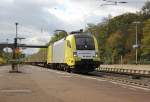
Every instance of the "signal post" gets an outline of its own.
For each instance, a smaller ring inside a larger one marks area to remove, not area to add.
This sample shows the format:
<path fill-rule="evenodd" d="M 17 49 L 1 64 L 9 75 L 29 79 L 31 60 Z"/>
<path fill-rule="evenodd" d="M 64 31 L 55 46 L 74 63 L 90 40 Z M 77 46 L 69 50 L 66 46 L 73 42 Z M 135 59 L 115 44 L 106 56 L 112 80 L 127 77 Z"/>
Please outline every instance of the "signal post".
<path fill-rule="evenodd" d="M 13 54 L 12 66 L 12 70 L 9 72 L 19 72 L 18 69 L 18 64 L 19 58 L 18 54 L 20 53 L 20 49 L 19 49 L 17 40 L 21 38 L 18 38 L 18 28 L 17 30 L 18 26 L 19 23 L 15 23 L 16 27 L 16 38 L 15 36 L 14 41 Z"/>

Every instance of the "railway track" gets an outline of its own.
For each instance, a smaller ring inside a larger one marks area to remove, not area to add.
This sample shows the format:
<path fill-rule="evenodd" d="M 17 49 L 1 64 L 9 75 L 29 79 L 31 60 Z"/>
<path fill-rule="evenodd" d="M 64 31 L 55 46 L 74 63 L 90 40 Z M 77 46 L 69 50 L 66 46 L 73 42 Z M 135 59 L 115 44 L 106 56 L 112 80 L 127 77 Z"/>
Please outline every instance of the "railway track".
<path fill-rule="evenodd" d="M 102 79 L 110 81 L 114 83 L 127 85 L 132 86 L 140 87 L 141 88 L 145 88 L 150 90 L 150 79 L 149 77 L 141 76 L 136 76 L 133 74 L 126 74 L 118 73 L 102 72 L 96 71 L 92 73 L 90 73 L 92 76 L 99 77 L 99 75 Z"/>

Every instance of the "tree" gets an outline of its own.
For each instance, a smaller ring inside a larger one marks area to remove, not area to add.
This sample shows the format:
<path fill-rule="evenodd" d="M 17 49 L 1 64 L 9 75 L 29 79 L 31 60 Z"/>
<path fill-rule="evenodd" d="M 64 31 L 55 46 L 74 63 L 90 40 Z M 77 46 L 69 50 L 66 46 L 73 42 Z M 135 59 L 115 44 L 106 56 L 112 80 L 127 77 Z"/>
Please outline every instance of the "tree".
<path fill-rule="evenodd" d="M 143 30 L 143 38 L 141 44 L 142 42 L 142 48 L 141 46 L 142 50 L 142 55 L 145 59 L 150 60 L 150 20 L 149 18 L 146 22 L 145 20 L 145 24 Z"/>
<path fill-rule="evenodd" d="M 66 36 L 66 32 L 58 32 L 60 33 L 55 33 L 53 37 L 51 38 L 50 43 L 53 43 L 65 37 Z"/>
<path fill-rule="evenodd" d="M 142 11 L 141 12 L 144 19 L 148 19 L 150 16 L 150 1 L 146 1 L 148 2 L 145 2 L 145 4 L 142 8 Z"/>
<path fill-rule="evenodd" d="M 7 62 L 2 58 L 0 56 L 0 64 L 3 64 Z"/>
<path fill-rule="evenodd" d="M 97 24 L 98 25 L 92 24 L 88 24 L 88 28 L 87 30 L 91 31 L 96 37 L 98 41 L 100 54 L 101 59 L 105 61 L 106 63 L 110 63 L 116 61 L 115 63 L 119 62 L 120 59 L 120 56 L 123 56 L 124 59 L 126 55 L 127 56 L 130 55 L 132 56 L 130 57 L 126 57 L 127 59 L 125 60 L 130 60 L 130 58 L 131 58 L 131 60 L 134 55 L 134 50 L 132 47 L 133 44 L 135 44 L 135 27 L 133 24 L 134 21 L 140 21 L 142 20 L 140 16 L 138 14 L 130 13 L 127 13 L 120 15 L 113 18 L 110 16 L 109 15 L 106 19 L 105 17 L 102 22 Z M 142 36 L 142 26 L 141 25 L 138 30 L 139 40 L 137 41 L 140 41 Z M 113 57 L 114 61 L 112 61 L 112 59 Z M 111 57 L 109 56 L 112 56 L 112 58 Z M 117 58 L 118 56 L 119 58 Z"/>
<path fill-rule="evenodd" d="M 111 52 L 112 59 L 112 63 L 118 63 L 118 58 L 120 58 L 120 56 L 124 55 L 124 37 L 122 32 L 121 31 L 117 31 L 116 33 L 111 34 L 109 38 L 107 39 L 106 46 L 108 48 L 105 48 L 109 51 L 107 52 Z"/>

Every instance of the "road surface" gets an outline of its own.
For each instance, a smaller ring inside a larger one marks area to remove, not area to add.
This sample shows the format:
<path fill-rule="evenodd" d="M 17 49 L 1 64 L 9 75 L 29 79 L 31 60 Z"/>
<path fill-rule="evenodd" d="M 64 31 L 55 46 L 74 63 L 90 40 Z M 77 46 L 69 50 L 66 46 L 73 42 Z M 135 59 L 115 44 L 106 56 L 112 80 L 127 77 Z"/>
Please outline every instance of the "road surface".
<path fill-rule="evenodd" d="M 103 79 L 102 77 L 96 78 L 95 78 L 91 76 L 80 75 L 53 70 L 51 70 L 34 66 L 29 66 L 25 65 L 19 69 L 23 72 L 21 73 L 8 73 L 10 69 L 10 66 L 1 66 L 0 69 L 0 102 L 150 102 L 150 90 L 141 88 L 118 84 L 119 83 L 113 83 Z"/>

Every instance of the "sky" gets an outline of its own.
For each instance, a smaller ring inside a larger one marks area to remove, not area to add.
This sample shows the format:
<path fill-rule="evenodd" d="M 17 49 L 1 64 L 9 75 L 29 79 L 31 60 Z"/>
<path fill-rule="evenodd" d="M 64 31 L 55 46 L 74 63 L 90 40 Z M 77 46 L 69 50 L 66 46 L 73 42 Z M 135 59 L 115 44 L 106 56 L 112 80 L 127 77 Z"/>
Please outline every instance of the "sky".
<path fill-rule="evenodd" d="M 101 20 L 111 14 L 113 17 L 127 12 L 134 12 L 139 11 L 144 4 L 144 2 L 149 0 L 125 0 L 124 1 L 129 2 L 125 4 L 111 5 L 100 6 L 106 3 L 105 1 L 101 0 L 0 0 L 0 43 L 6 42 L 6 39 L 10 39 L 8 41 L 9 43 L 13 42 L 13 38 L 15 37 L 15 22 L 19 22 L 18 29 L 18 33 L 19 37 L 23 37 L 27 39 L 21 41 L 23 43 L 31 45 L 43 45 L 48 42 L 56 29 L 63 29 L 69 32 L 69 31 L 78 30 L 82 28 L 84 29 L 87 25 L 89 23 L 97 24 L 103 21 Z M 27 49 L 29 50 L 25 50 L 25 52 L 30 53 L 35 52 L 32 50 Z M 117 0 L 118 1 L 123 1 L 123 0 Z M 116 1 L 116 0 L 112 0 L 112 1 Z"/>

